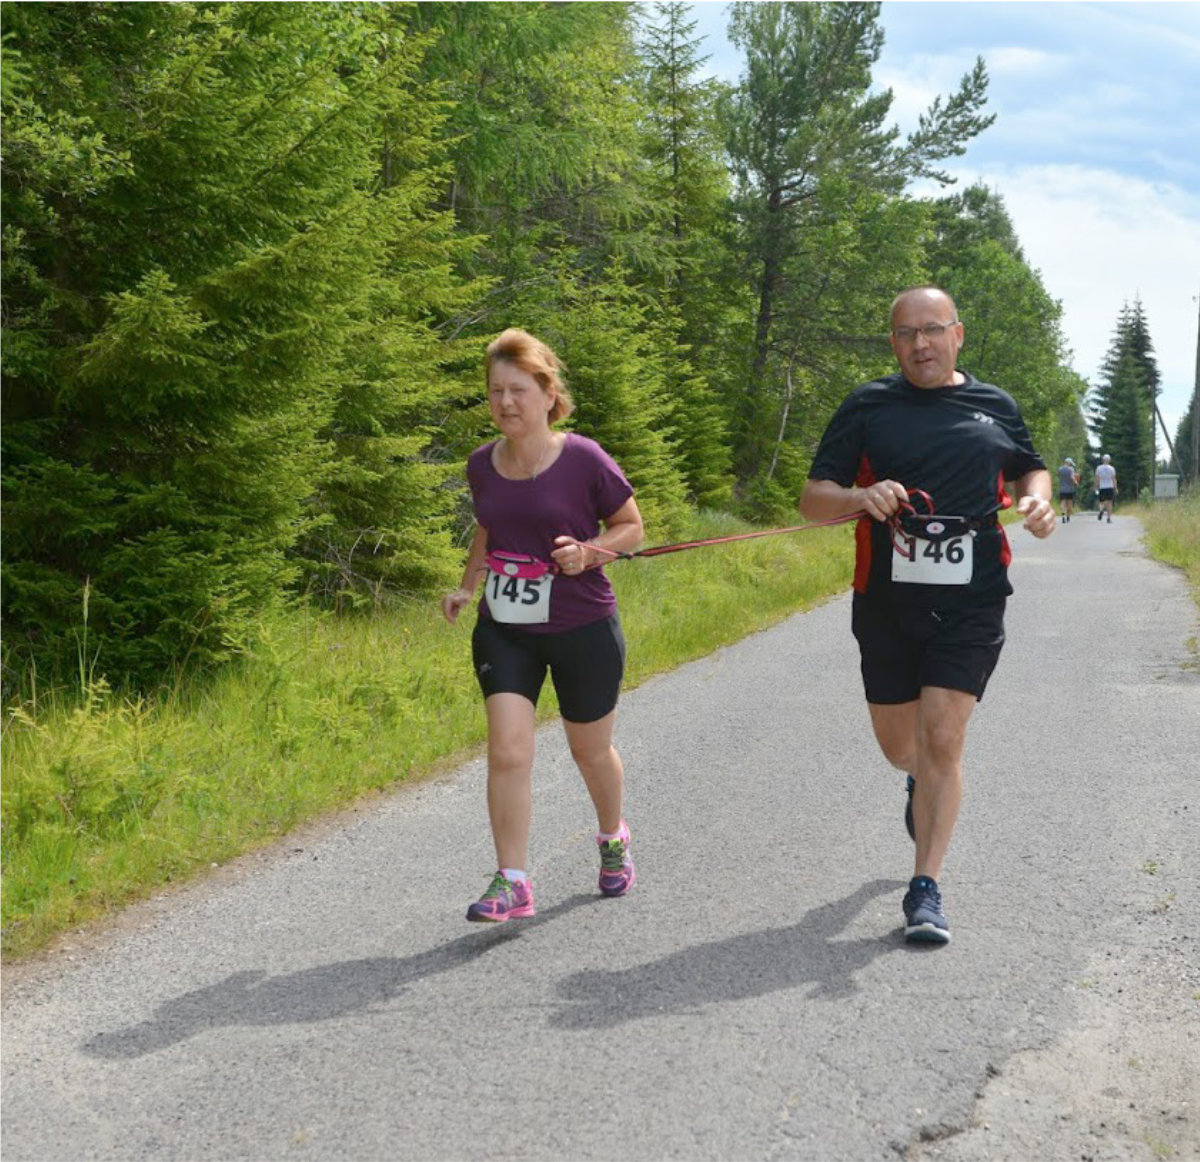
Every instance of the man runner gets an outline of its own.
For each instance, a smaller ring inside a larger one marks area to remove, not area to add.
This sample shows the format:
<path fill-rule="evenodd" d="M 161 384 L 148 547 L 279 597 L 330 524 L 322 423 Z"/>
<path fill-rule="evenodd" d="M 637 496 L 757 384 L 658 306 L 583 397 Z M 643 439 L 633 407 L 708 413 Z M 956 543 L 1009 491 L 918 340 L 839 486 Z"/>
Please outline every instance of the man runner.
<path fill-rule="evenodd" d="M 902 371 L 860 386 L 843 401 L 821 440 L 799 507 L 809 520 L 827 520 L 859 511 L 852 627 L 860 646 L 862 674 L 874 733 L 886 759 L 908 774 L 907 820 L 916 846 L 914 872 L 903 902 L 907 940 L 946 943 L 950 938 L 938 882 L 962 798 L 962 758 L 967 724 L 1003 646 L 1010 547 L 995 514 L 1012 503 L 1003 484 L 1012 480 L 1026 530 L 1042 538 L 1055 529 L 1050 476 L 1035 449 L 1013 398 L 956 366 L 965 333 L 952 298 L 940 288 L 921 285 L 898 294 L 891 309 L 891 346 Z M 936 519 L 914 519 L 898 530 L 889 522 L 911 502 L 920 513 L 919 488 L 932 498 Z"/>

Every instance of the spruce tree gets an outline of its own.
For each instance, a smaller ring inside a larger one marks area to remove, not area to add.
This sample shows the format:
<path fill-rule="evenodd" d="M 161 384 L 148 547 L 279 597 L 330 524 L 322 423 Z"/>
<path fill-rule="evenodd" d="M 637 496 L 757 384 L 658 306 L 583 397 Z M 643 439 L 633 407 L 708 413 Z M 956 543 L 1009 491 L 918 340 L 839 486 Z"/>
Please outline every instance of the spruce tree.
<path fill-rule="evenodd" d="M 1149 464 L 1147 456 L 1149 425 L 1145 404 L 1146 386 L 1143 370 L 1131 349 L 1123 349 L 1107 375 L 1105 417 L 1100 436 L 1100 452 L 1109 454 L 1116 469 L 1122 494 L 1128 499 L 1136 499 L 1149 482 Z"/>
<path fill-rule="evenodd" d="M 712 362 L 704 359 L 703 372 L 691 356 L 719 346 L 733 319 L 735 306 L 727 295 L 715 294 L 721 269 L 729 265 L 721 230 L 729 189 L 728 175 L 720 159 L 719 127 L 715 117 L 716 98 L 723 86 L 700 76 L 701 59 L 688 4 L 672 0 L 652 5 L 642 26 L 639 49 L 643 64 L 644 127 L 642 138 L 648 169 L 643 179 L 652 213 L 647 218 L 644 241 L 657 257 L 641 280 L 643 292 L 660 305 L 654 313 L 666 359 L 667 395 L 673 402 L 669 423 L 691 500 L 703 506 L 727 505 L 732 493 L 732 463 L 726 410 L 710 379 Z"/>
<path fill-rule="evenodd" d="M 1183 485 L 1194 485 L 1200 477 L 1200 466 L 1193 459 L 1193 425 L 1197 423 L 1197 406 L 1200 399 L 1200 392 L 1194 389 L 1188 407 L 1180 421 L 1174 434 L 1175 466 L 1173 470 L 1179 473 Z"/>
<path fill-rule="evenodd" d="M 676 307 L 687 316 L 688 286 L 706 265 L 705 250 L 720 223 L 730 189 L 728 174 L 721 161 L 720 125 L 716 117 L 716 103 L 725 86 L 699 74 L 705 59 L 698 55 L 699 40 L 694 35 L 697 22 L 686 19 L 691 6 L 676 0 L 652 5 L 641 28 L 639 50 L 643 65 L 643 151 L 650 170 L 644 181 L 657 230 L 654 242 L 663 281 Z"/>
<path fill-rule="evenodd" d="M 672 408 L 663 350 L 639 295 L 625 287 L 625 272 L 618 267 L 606 283 L 583 287 L 564 279 L 561 284 L 562 298 L 535 322 L 537 333 L 549 343 L 566 363 L 567 377 L 576 405 L 571 427 L 598 442 L 615 458 L 635 488 L 649 539 L 658 540 L 668 536 L 685 509 L 686 488 L 670 433 Z"/>
<path fill-rule="evenodd" d="M 1092 392 L 1090 424 L 1101 454 L 1106 452 L 1111 455 L 1125 496 L 1135 498 L 1146 488 L 1152 489 L 1154 436 L 1151 415 L 1159 391 L 1160 379 L 1147 324 L 1140 300 L 1123 305 L 1098 381 Z"/>
<path fill-rule="evenodd" d="M 379 158 L 363 228 L 373 243 L 354 279 L 342 287 L 349 317 L 336 378 L 335 407 L 317 436 L 329 448 L 329 459 L 305 510 L 311 526 L 294 550 L 305 588 L 339 608 L 370 608 L 390 595 L 420 593 L 451 580 L 461 566 L 452 540 L 458 510 L 452 482 L 460 468 L 447 454 L 445 418 L 476 385 L 454 372 L 460 345 L 442 334 L 450 319 L 466 310 L 486 292 L 485 284 L 458 279 L 453 269 L 470 261 L 476 241 L 457 232 L 453 214 L 437 207 L 449 172 L 444 135 L 445 108 L 421 74 L 430 37 L 411 36 L 405 12 L 380 6 L 368 8 L 357 18 L 375 30 L 370 43 L 370 66 L 378 81 L 360 98 L 370 106 L 372 152 Z"/>
<path fill-rule="evenodd" d="M 70 670 L 85 608 L 96 668 L 112 678 L 152 687 L 181 664 L 214 662 L 247 648 L 263 612 L 279 604 L 298 575 L 295 545 L 344 519 L 337 502 L 313 501 L 345 484 L 352 458 L 339 453 L 338 420 L 347 421 L 346 376 L 366 377 L 390 340 L 398 357 L 400 329 L 372 334 L 371 311 L 390 309 L 414 326 L 426 307 L 386 304 L 377 278 L 403 237 L 384 228 L 380 212 L 406 212 L 402 193 L 385 208 L 374 194 L 380 168 L 380 99 L 410 62 L 378 54 L 378 25 L 347 5 L 10 5 L 5 24 L 27 80 L 5 103 L 4 429 L 6 678 L 35 660 L 43 672 Z M 437 523 L 437 508 L 409 514 L 410 527 Z M 392 443 L 383 458 L 412 456 L 413 445 Z M 430 354 L 423 338 L 411 348 L 416 359 Z"/>
<path fill-rule="evenodd" d="M 480 335 L 503 329 L 493 325 L 524 290 L 548 287 L 554 281 L 555 255 L 567 249 L 594 270 L 603 270 L 610 248 L 636 217 L 637 184 L 626 180 L 638 164 L 637 113 L 632 5 L 620 3 L 588 4 L 520 3 L 467 4 L 434 2 L 415 5 L 405 15 L 413 29 L 436 36 L 423 64 L 423 76 L 444 95 L 451 167 L 442 204 L 454 212 L 463 231 L 484 239 L 466 272 L 495 279 L 499 283 L 474 313 Z"/>

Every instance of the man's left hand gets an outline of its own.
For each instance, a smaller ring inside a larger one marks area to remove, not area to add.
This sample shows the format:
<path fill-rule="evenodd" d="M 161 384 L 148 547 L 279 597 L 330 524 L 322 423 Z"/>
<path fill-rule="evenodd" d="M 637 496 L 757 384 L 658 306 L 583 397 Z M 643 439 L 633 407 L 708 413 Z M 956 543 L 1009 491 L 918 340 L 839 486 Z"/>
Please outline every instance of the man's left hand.
<path fill-rule="evenodd" d="M 1042 538 L 1049 536 L 1056 526 L 1056 515 L 1053 504 L 1048 500 L 1036 494 L 1023 496 L 1017 503 L 1017 511 L 1025 516 L 1023 527 L 1037 537 Z"/>

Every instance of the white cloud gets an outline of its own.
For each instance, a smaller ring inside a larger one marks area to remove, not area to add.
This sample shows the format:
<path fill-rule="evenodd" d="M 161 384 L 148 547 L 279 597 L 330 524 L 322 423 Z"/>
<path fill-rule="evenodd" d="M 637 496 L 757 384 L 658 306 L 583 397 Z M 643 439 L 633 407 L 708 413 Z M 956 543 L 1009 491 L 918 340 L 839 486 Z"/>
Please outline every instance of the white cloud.
<path fill-rule="evenodd" d="M 948 95 L 956 91 L 963 75 L 973 67 L 974 58 L 967 59 L 960 53 L 947 55 L 925 54 L 906 56 L 898 66 L 889 66 L 886 58 L 875 68 L 873 88 L 878 90 L 891 89 L 893 97 L 889 118 L 907 132 L 916 127 L 920 116 L 938 95 Z"/>
<path fill-rule="evenodd" d="M 1043 50 L 1017 47 L 989 47 L 967 52 L 908 54 L 898 59 L 889 57 L 886 52 L 874 71 L 874 88 L 892 88 L 894 98 L 891 115 L 903 127 L 914 127 L 919 116 L 938 95 L 947 96 L 957 91 L 963 77 L 973 69 L 977 56 L 983 57 L 992 88 L 997 81 L 1028 83 L 1037 78 L 1049 80 L 1073 65 L 1072 58 Z"/>
<path fill-rule="evenodd" d="M 1002 195 L 1030 265 L 1039 270 L 1046 290 L 1063 304 L 1063 330 L 1074 353 L 1073 365 L 1082 375 L 1094 380 L 1110 342 L 1123 303 L 1141 299 L 1163 382 L 1160 406 L 1172 435 L 1190 400 L 1196 363 L 1198 297 L 1200 293 L 1200 198 L 1177 187 L 1152 184 L 1109 170 L 1074 165 L 998 168 L 983 172 L 959 171 L 960 186 L 979 180 Z"/>
<path fill-rule="evenodd" d="M 1061 54 L 1023 47 L 1001 47 L 988 49 L 983 55 L 990 76 L 996 77 L 1046 75 L 1059 72 L 1069 64 L 1069 59 Z"/>
<path fill-rule="evenodd" d="M 1151 3 L 1143 1 L 1137 3 L 1115 4 L 1107 2 L 1087 4 L 1076 9 L 1077 18 L 1088 21 L 1094 36 L 1103 37 L 1131 52 L 1167 54 L 1176 57 L 1194 57 L 1200 53 L 1200 9 L 1195 4 L 1178 1 Z M 1075 5 L 1057 5 L 1069 11 Z"/>

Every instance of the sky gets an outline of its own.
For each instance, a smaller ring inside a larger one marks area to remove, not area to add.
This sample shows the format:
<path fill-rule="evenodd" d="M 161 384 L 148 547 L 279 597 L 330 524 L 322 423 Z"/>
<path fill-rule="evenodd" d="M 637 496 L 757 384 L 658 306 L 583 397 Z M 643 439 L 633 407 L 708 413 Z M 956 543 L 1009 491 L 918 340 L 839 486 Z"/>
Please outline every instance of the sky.
<path fill-rule="evenodd" d="M 1028 261 L 1063 310 L 1062 325 L 1076 372 L 1095 383 L 1123 304 L 1141 300 L 1162 381 L 1159 404 L 1172 440 L 1191 398 L 1196 370 L 1200 307 L 1200 3 L 1190 0 L 1171 2 L 970 2 L 966 0 L 884 0 L 880 17 L 886 40 L 874 73 L 877 88 L 893 90 L 892 120 L 906 133 L 938 94 L 949 96 L 981 55 L 989 71 L 988 111 L 998 115 L 994 124 L 942 167 L 958 179 L 954 190 L 981 182 L 1002 196 Z M 708 72 L 732 83 L 740 76 L 741 56 L 725 39 L 729 4 L 709 0 L 691 5 Z M 969 318 L 963 364 L 969 368 Z M 1160 430 L 1157 436 L 1161 457 L 1167 454 Z"/>

